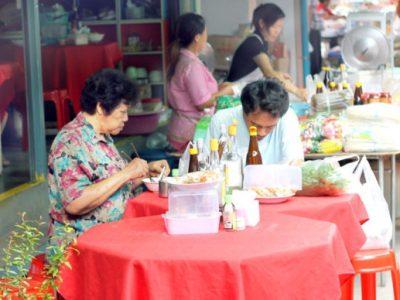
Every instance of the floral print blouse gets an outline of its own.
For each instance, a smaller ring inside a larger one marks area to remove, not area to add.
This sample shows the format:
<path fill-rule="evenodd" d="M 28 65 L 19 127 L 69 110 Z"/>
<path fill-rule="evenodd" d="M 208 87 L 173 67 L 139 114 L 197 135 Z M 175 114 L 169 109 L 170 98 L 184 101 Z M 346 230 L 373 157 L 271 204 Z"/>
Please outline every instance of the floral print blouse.
<path fill-rule="evenodd" d="M 54 141 L 51 148 L 48 161 L 48 176 L 51 224 L 49 230 L 50 236 L 57 233 L 66 223 L 74 229 L 77 236 L 97 224 L 119 220 L 124 213 L 126 201 L 131 197 L 131 184 L 124 185 L 98 207 L 84 215 L 76 216 L 68 214 L 65 209 L 71 202 L 80 197 L 84 189 L 91 185 L 107 178 L 124 168 L 126 163 L 117 150 L 110 136 L 97 134 L 92 126 L 85 118 L 80 112 L 75 119 L 68 124 L 59 132 Z"/>

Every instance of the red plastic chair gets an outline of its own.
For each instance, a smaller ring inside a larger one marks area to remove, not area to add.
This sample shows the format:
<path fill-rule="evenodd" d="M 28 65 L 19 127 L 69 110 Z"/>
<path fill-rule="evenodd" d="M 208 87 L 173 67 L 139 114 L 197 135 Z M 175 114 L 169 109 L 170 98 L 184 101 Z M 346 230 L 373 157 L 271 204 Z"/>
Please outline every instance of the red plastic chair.
<path fill-rule="evenodd" d="M 361 275 L 362 299 L 365 300 L 371 300 L 376 299 L 376 273 L 387 271 L 391 271 L 391 275 L 393 287 L 394 299 L 396 300 L 400 300 L 400 278 L 396 263 L 395 254 L 392 249 L 378 249 L 376 250 L 362 250 L 356 253 L 352 259 L 352 263 L 356 273 Z M 353 300 L 353 284 L 354 276 L 342 286 L 342 300 Z"/>
<path fill-rule="evenodd" d="M 57 125 L 58 130 L 61 130 L 63 126 L 69 122 L 70 111 L 69 109 L 68 102 L 72 101 L 68 95 L 68 92 L 65 90 L 54 90 L 50 91 L 47 91 L 43 93 L 43 97 L 44 101 L 50 101 L 54 103 L 56 109 Z"/>

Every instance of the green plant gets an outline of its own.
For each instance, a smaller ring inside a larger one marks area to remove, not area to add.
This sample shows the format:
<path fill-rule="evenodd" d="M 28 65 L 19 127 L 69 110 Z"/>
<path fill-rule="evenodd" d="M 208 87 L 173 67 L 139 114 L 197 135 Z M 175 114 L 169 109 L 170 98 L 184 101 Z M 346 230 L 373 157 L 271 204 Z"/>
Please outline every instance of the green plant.
<path fill-rule="evenodd" d="M 43 277 L 45 278 L 39 286 L 31 287 L 30 285 L 31 279 L 28 275 L 30 264 L 33 258 L 39 253 L 38 249 L 41 241 L 44 236 L 40 229 L 46 224 L 41 220 L 26 220 L 26 213 L 22 213 L 20 223 L 15 225 L 15 229 L 11 232 L 9 241 L 7 246 L 3 251 L 3 255 L 0 265 L 0 273 L 3 277 L 0 281 L 0 299 L 15 299 L 15 297 L 22 299 L 55 299 L 54 293 L 61 281 L 60 274 L 60 270 L 62 266 L 71 267 L 68 261 L 67 255 L 70 250 L 70 245 L 74 240 L 73 230 L 70 226 L 65 226 L 62 231 L 64 234 L 57 245 L 49 245 L 46 247 L 47 257 L 47 264 L 45 265 Z"/>

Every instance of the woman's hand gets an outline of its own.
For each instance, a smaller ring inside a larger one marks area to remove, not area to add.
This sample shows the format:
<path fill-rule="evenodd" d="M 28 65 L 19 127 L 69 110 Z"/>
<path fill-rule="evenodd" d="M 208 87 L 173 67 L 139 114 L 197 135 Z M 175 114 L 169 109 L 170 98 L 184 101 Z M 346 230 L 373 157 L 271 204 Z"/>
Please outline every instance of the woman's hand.
<path fill-rule="evenodd" d="M 218 96 L 225 95 L 233 95 L 234 91 L 233 90 L 234 83 L 228 82 L 222 82 L 218 87 Z"/>
<path fill-rule="evenodd" d="M 302 101 L 306 102 L 307 100 L 307 93 L 306 89 L 300 88 L 297 91 L 296 96 L 298 96 Z"/>
<path fill-rule="evenodd" d="M 148 165 L 150 173 L 150 176 L 154 177 L 159 175 L 161 172 L 163 167 L 165 166 L 165 171 L 164 176 L 168 176 L 170 173 L 170 168 L 166 160 L 160 160 L 158 161 L 154 161 L 149 163 Z"/>
<path fill-rule="evenodd" d="M 149 174 L 149 169 L 148 165 L 146 161 L 139 158 L 135 158 L 130 162 L 128 164 L 125 168 L 124 171 L 127 175 L 129 180 L 133 180 L 139 178 L 145 177 Z"/>

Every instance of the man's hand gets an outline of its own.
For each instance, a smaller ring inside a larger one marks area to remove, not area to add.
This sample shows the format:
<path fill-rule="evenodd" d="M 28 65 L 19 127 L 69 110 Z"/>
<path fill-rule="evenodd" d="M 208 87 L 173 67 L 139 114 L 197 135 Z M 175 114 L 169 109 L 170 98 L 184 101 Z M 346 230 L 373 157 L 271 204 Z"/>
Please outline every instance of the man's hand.
<path fill-rule="evenodd" d="M 160 160 L 158 161 L 154 161 L 149 163 L 148 166 L 150 174 L 150 176 L 154 177 L 159 175 L 161 172 L 164 165 L 165 167 L 165 171 L 164 176 L 168 176 L 170 172 L 170 168 L 166 160 Z"/>

